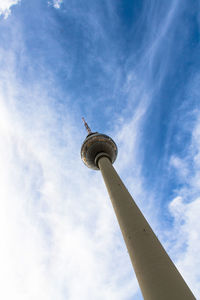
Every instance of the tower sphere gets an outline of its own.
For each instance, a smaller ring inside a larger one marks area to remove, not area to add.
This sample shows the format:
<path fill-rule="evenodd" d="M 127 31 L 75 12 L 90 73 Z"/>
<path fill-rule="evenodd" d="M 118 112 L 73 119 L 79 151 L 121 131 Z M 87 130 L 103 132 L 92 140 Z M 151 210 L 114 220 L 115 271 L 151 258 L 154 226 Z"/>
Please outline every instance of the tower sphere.
<path fill-rule="evenodd" d="M 98 163 L 98 159 L 102 156 L 107 156 L 113 164 L 116 159 L 117 155 L 117 147 L 114 141 L 108 136 L 107 135 L 96 132 L 89 134 L 88 135 L 84 141 L 82 146 L 81 149 L 81 157 L 86 166 L 90 168 L 95 170 L 99 170 Z"/>

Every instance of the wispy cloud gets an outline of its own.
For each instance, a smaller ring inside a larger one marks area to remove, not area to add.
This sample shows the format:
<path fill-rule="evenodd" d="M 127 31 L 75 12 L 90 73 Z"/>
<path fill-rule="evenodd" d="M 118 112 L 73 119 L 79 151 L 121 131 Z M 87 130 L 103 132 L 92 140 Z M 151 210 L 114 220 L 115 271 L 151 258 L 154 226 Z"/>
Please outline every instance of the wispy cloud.
<path fill-rule="evenodd" d="M 190 134 L 190 141 L 180 154 L 179 156 L 172 156 L 170 161 L 171 167 L 171 172 L 175 171 L 179 179 L 180 188 L 177 188 L 174 192 L 175 196 L 169 205 L 170 212 L 172 213 L 174 220 L 174 229 L 173 234 L 175 243 L 172 247 L 172 252 L 176 258 L 177 264 L 182 273 L 185 277 L 192 288 L 197 298 L 200 296 L 199 282 L 200 278 L 199 268 L 195 267 L 200 264 L 199 251 L 200 253 L 200 246 L 199 242 L 200 238 L 199 228 L 200 224 L 199 218 L 200 204 L 200 182 L 199 178 L 200 166 L 200 116 L 199 111 L 194 108 L 193 111 L 188 110 L 189 103 L 187 101 L 184 105 L 185 123 L 182 127 L 182 134 Z M 191 99 L 190 103 L 199 101 L 199 90 L 196 84 L 199 79 L 199 75 L 193 77 L 188 86 L 188 95 Z"/>
<path fill-rule="evenodd" d="M 18 4 L 21 1 L 19 0 L 1 0 L 0 3 L 0 16 L 3 15 L 5 19 L 10 15 L 11 11 L 11 7 L 14 5 Z"/>
<path fill-rule="evenodd" d="M 100 178 L 100 173 L 87 170 L 80 160 L 80 148 L 84 134 L 80 129 L 82 124 L 76 126 L 70 106 L 66 103 L 61 104 L 55 110 L 56 99 L 52 99 L 51 92 L 54 88 L 49 80 L 45 80 L 25 86 L 18 81 L 15 75 L 16 56 L 14 49 L 12 55 L 7 53 L 3 58 L 7 61 L 1 74 L 0 95 L 0 131 L 1 137 L 0 148 L 1 154 L 0 162 L 1 166 L 0 177 L 3 186 L 0 192 L 1 230 L 1 235 L 4 246 L 0 249 L 2 294 L 5 298 L 26 299 L 53 299 L 57 298 L 74 300 L 81 299 L 128 299 L 138 291 L 137 282 L 133 281 L 132 271 L 127 253 L 118 233 L 118 226 L 103 183 Z M 10 284 L 14 287 L 8 290 Z"/>
<path fill-rule="evenodd" d="M 57 9 L 59 9 L 60 8 L 62 3 L 63 3 L 63 0 L 51 0 L 53 1 L 48 1 L 49 6 L 50 5 L 52 5 Z"/>
<path fill-rule="evenodd" d="M 68 8 L 61 18 L 39 2 L 28 1 L 16 18 L 8 29 L 9 35 L 4 35 L 5 42 L 0 49 L 2 59 L 0 79 L 0 178 L 2 185 L 0 192 L 0 217 L 3 246 L 0 250 L 1 269 L 0 278 L 4 299 L 62 299 L 76 300 L 81 299 L 140 299 L 138 288 L 113 210 L 99 172 L 90 171 L 82 164 L 79 153 L 84 134 L 80 117 L 85 114 L 91 121 L 93 129 L 110 134 L 119 145 L 119 155 L 115 165 L 127 186 L 154 227 L 162 231 L 157 215 L 161 203 L 153 184 L 164 175 L 159 172 L 159 166 L 164 162 L 159 135 L 165 133 L 163 123 L 171 124 L 172 120 L 167 108 L 172 106 L 160 91 L 165 83 L 169 89 L 173 86 L 164 81 L 171 67 L 171 54 L 174 50 L 174 31 L 179 2 L 170 1 L 160 14 L 160 5 L 144 4 L 144 13 L 134 24 L 128 35 L 126 28 L 122 26 L 122 7 L 117 5 L 115 1 L 103 4 L 96 1 L 90 1 L 81 5 L 79 1 L 68 1 Z M 177 247 L 169 236 L 167 242 L 172 244 L 171 252 L 193 287 L 198 285 L 198 269 L 190 277 L 189 261 L 193 267 L 198 259 L 191 262 L 195 238 L 189 235 L 188 229 L 192 227 L 199 204 L 197 188 L 192 201 L 188 201 L 191 190 L 198 181 L 198 127 L 196 122 L 193 126 L 192 141 L 185 159 L 175 150 L 166 160 L 170 166 L 170 170 L 176 174 L 176 181 L 184 183 L 181 189 L 177 189 L 170 207 L 176 231 L 178 227 L 180 234 L 173 234 Z M 49 1 L 49 5 L 59 8 L 63 1 Z M 154 170 L 158 171 L 155 176 L 146 176 Z M 142 31 L 144 21 L 148 29 Z M 14 289 L 8 289 L 11 283 Z M 195 165 L 195 171 L 190 168 Z"/>

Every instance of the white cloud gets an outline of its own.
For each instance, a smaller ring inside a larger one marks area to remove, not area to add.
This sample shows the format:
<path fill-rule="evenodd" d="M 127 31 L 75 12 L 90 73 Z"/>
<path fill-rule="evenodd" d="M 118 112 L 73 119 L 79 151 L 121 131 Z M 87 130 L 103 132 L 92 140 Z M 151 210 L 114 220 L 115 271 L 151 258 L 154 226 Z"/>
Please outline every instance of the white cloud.
<path fill-rule="evenodd" d="M 200 265 L 200 259 L 199 255 L 200 251 L 200 242 L 199 244 L 200 237 L 199 228 L 200 224 L 199 220 L 200 204 L 200 198 L 197 198 L 190 203 L 186 203 L 183 198 L 179 196 L 174 199 L 170 204 L 170 210 L 174 218 L 175 222 L 174 237 L 178 243 L 174 247 L 173 251 L 176 256 L 176 264 L 191 288 L 198 298 L 200 295 L 199 287 L 200 275 L 200 270 L 196 266 Z"/>
<path fill-rule="evenodd" d="M 128 299 L 138 291 L 138 286 L 133 276 L 132 269 L 124 244 L 119 233 L 117 222 L 101 177 L 99 172 L 90 171 L 81 162 L 79 153 L 82 140 L 80 129 L 74 125 L 73 116 L 70 118 L 70 108 L 63 107 L 63 114 L 57 113 L 55 108 L 50 106 L 54 100 L 49 98 L 51 87 L 47 82 L 40 82 L 39 86 L 26 87 L 18 84 L 14 76 L 15 72 L 12 67 L 13 58 L 6 63 L 0 77 L 0 177 L 2 187 L 0 191 L 0 225 L 2 246 L 0 250 L 0 260 L 1 268 L 0 273 L 1 297 L 5 299 L 66 299 L 72 300 L 83 299 L 105 299 L 112 300 Z"/>
<path fill-rule="evenodd" d="M 188 151 L 184 158 L 172 157 L 171 163 L 178 171 L 181 180 L 183 180 L 183 185 L 180 189 L 176 191 L 177 195 L 172 201 L 169 206 L 170 211 L 174 218 L 174 229 L 173 236 L 176 243 L 173 245 L 172 252 L 177 261 L 177 265 L 184 277 L 195 294 L 198 299 L 200 296 L 199 284 L 200 280 L 200 271 L 196 266 L 200 265 L 200 255 L 199 257 L 200 249 L 200 234 L 199 230 L 200 224 L 200 196 L 200 182 L 199 178 L 200 168 L 200 115 L 196 112 L 196 121 L 191 133 L 192 137 L 191 142 L 188 148 Z"/>
<path fill-rule="evenodd" d="M 3 15 L 5 19 L 10 15 L 11 11 L 11 7 L 14 5 L 18 4 L 21 1 L 19 0 L 0 0 L 0 15 Z"/>
<path fill-rule="evenodd" d="M 174 155 L 173 155 L 170 160 L 170 165 L 173 166 L 178 173 L 178 174 L 182 179 L 186 179 L 189 170 L 188 169 L 188 165 L 186 161 Z"/>
<path fill-rule="evenodd" d="M 63 3 L 63 0 L 52 0 L 54 1 L 49 1 L 48 4 L 51 5 L 53 4 L 54 8 L 59 9 L 60 8 L 62 3 Z"/>

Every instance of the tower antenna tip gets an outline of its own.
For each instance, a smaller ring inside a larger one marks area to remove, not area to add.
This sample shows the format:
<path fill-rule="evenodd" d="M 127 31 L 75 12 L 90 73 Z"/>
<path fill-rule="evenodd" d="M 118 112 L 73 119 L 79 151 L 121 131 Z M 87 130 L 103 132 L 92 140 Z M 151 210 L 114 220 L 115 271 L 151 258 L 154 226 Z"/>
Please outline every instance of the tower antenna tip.
<path fill-rule="evenodd" d="M 84 123 L 86 129 L 88 133 L 89 134 L 93 133 L 92 132 L 90 128 L 84 118 L 83 116 L 82 119 Z"/>

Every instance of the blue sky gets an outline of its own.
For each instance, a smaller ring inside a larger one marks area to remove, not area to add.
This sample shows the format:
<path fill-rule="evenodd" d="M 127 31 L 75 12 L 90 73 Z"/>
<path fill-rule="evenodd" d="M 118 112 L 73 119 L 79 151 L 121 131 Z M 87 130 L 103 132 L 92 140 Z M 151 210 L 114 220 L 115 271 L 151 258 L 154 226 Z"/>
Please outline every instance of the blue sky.
<path fill-rule="evenodd" d="M 0 251 L 2 299 L 65 299 L 74 300 L 81 299 L 94 300 L 102 299 L 117 300 L 142 299 L 109 199 L 100 174 L 86 168 L 80 160 L 80 147 L 86 134 L 81 119 L 83 115 L 93 130 L 111 135 L 118 145 L 119 153 L 115 166 L 134 198 L 197 298 L 200 298 L 200 236 L 199 232 L 200 196 L 200 115 L 199 110 L 200 88 L 200 14 L 200 1 L 172 0 L 157 1 L 125 0 L 121 1 L 39 0 L 0 0 L 0 177 L 1 181 L 0 200 L 0 228 L 3 245 Z"/>

